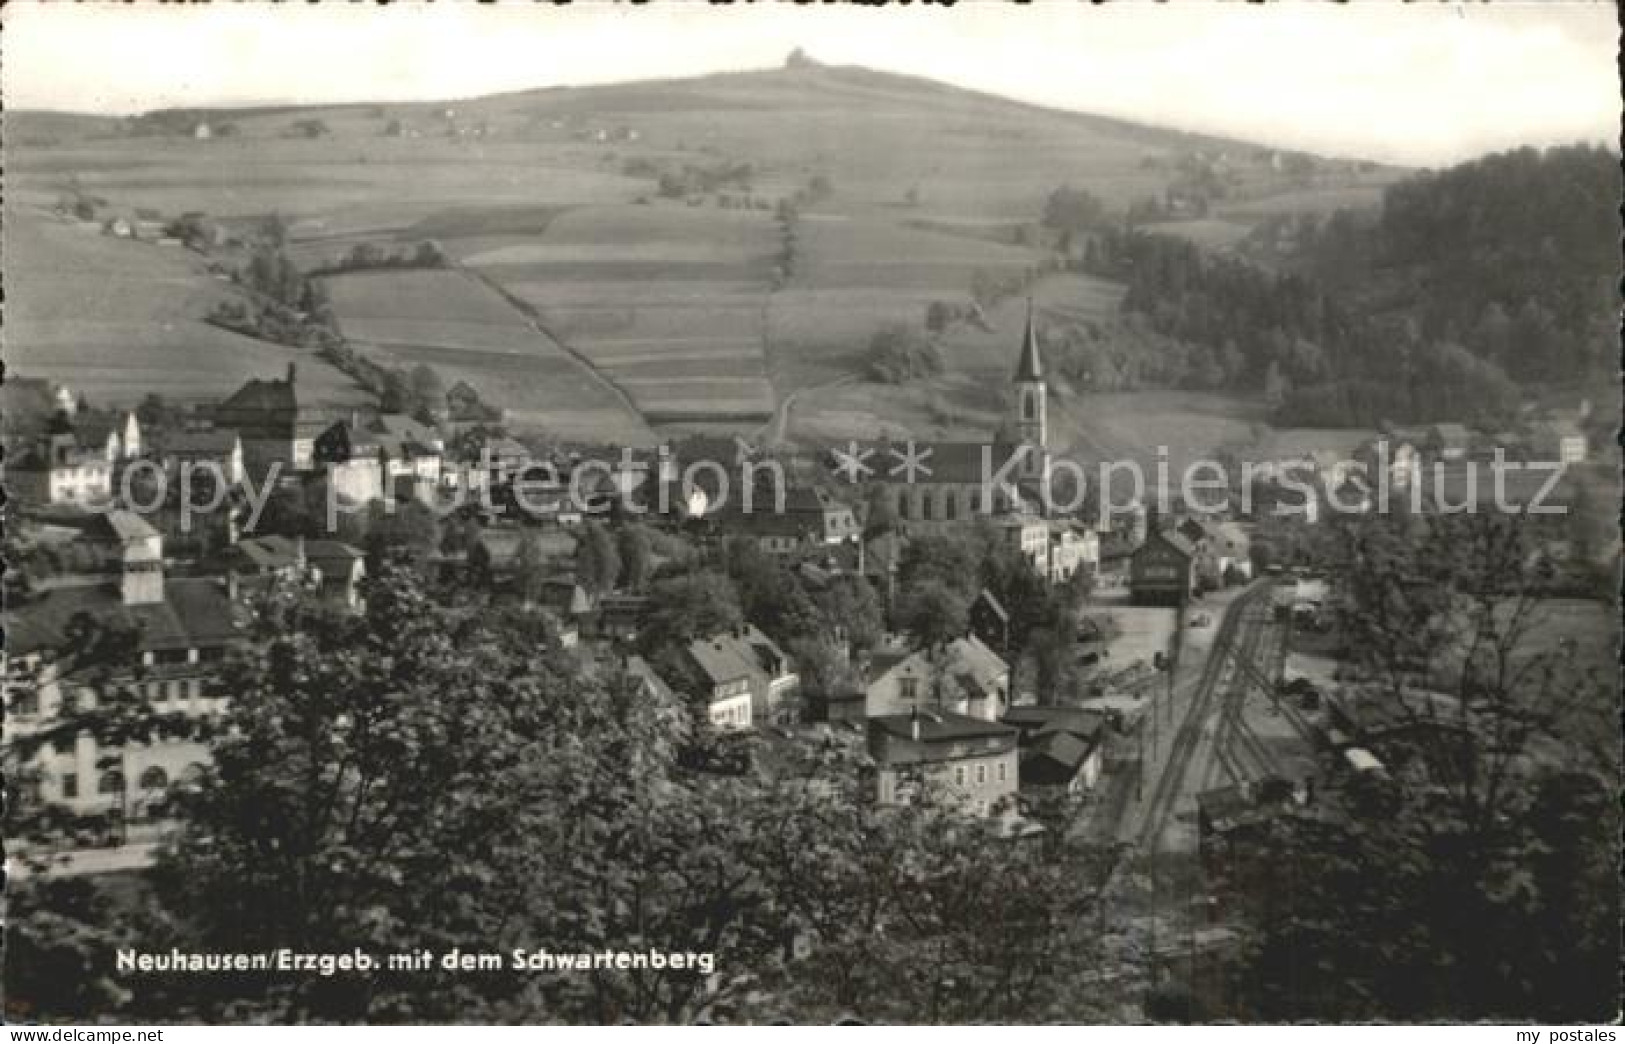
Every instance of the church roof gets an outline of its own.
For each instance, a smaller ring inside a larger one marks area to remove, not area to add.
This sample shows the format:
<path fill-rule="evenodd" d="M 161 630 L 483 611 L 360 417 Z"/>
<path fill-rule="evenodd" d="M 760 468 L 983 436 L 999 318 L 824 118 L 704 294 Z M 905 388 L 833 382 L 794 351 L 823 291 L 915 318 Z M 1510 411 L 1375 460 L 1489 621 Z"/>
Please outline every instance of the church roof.
<path fill-rule="evenodd" d="M 1026 324 L 1020 356 L 1014 379 L 1018 382 L 1031 381 L 1038 381 L 1043 379 L 1041 352 L 1037 340 L 1032 302 L 1029 297 Z"/>

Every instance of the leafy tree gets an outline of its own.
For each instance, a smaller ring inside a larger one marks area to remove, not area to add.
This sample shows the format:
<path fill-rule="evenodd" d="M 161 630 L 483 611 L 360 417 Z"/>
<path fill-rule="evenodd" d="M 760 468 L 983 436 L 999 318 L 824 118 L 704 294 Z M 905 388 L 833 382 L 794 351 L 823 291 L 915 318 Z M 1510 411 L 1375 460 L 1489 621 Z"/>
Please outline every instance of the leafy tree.
<path fill-rule="evenodd" d="M 918 649 L 939 650 L 965 634 L 967 626 L 968 599 L 960 592 L 939 581 L 931 580 L 909 587 L 900 599 L 897 614 L 899 625 Z"/>
<path fill-rule="evenodd" d="M 650 615 L 640 638 L 645 651 L 652 654 L 672 650 L 698 638 L 737 626 L 743 622 L 738 595 L 729 579 L 724 575 L 706 569 L 657 580 L 652 585 L 650 593 L 652 603 Z"/>
<path fill-rule="evenodd" d="M 635 591 L 641 590 L 648 582 L 652 566 L 652 548 L 649 530 L 641 524 L 631 523 L 621 526 L 617 534 L 617 552 L 622 565 L 622 578 L 624 586 Z"/>
<path fill-rule="evenodd" d="M 1393 781 L 1350 790 L 1344 816 L 1284 816 L 1258 841 L 1269 857 L 1246 861 L 1246 892 L 1256 933 L 1240 987 L 1251 1017 L 1270 1019 L 1386 1020 L 1531 1018 L 1586 1022 L 1614 1009 L 1617 985 L 1595 969 L 1617 964 L 1617 892 L 1606 870 L 1618 824 L 1601 806 L 1617 761 L 1617 735 L 1599 732 L 1583 711 L 1603 691 L 1599 677 L 1538 637 L 1541 603 L 1521 519 L 1464 515 L 1350 520 L 1341 523 L 1341 625 L 1349 639 L 1354 697 L 1382 706 L 1398 725 L 1370 741 Z"/>
<path fill-rule="evenodd" d="M 588 522 L 583 528 L 577 547 L 575 566 L 577 583 L 592 594 L 603 594 L 614 590 L 621 579 L 622 564 L 614 536 L 601 522 Z"/>

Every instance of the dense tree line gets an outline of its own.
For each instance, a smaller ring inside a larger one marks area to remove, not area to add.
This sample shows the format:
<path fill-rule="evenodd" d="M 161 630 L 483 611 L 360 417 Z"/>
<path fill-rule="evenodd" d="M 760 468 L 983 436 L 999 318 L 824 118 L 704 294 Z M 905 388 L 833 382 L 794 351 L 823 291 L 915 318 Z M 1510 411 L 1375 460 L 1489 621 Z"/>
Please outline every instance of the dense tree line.
<path fill-rule="evenodd" d="M 1127 230 L 1099 236 L 1096 272 L 1128 283 L 1122 310 L 1144 316 L 1152 331 L 1199 348 L 1192 371 L 1199 386 L 1265 390 L 1274 384 L 1281 423 L 1332 426 L 1371 424 L 1383 418 L 1402 421 L 1463 420 L 1493 425 L 1504 421 L 1515 404 L 1515 388 L 1498 365 L 1467 352 L 1458 345 L 1428 338 L 1414 321 L 1404 317 L 1369 317 L 1306 276 L 1271 272 L 1239 258 L 1210 256 L 1188 241 Z"/>
<path fill-rule="evenodd" d="M 1392 421 L 1460 420 L 1494 426 L 1507 420 L 1520 381 L 1576 383 L 1607 370 L 1616 346 L 1618 160 L 1604 148 L 1580 146 L 1545 150 L 1522 149 L 1402 180 L 1387 189 L 1381 210 L 1278 218 L 1261 224 L 1243 251 L 1270 260 L 1266 268 L 1237 255 L 1216 257 L 1188 242 L 1127 223 L 1106 222 L 1087 193 L 1059 188 L 1046 204 L 1045 223 L 1068 240 L 1083 237 L 1082 267 L 1128 285 L 1122 309 L 1144 319 L 1152 332 L 1189 347 L 1178 353 L 1161 344 L 1154 379 L 1187 386 L 1267 391 L 1283 424 L 1340 426 Z M 1103 371 L 1096 357 L 1076 367 L 1091 373 Z M 1100 357 L 1083 338 L 1076 353 Z"/>

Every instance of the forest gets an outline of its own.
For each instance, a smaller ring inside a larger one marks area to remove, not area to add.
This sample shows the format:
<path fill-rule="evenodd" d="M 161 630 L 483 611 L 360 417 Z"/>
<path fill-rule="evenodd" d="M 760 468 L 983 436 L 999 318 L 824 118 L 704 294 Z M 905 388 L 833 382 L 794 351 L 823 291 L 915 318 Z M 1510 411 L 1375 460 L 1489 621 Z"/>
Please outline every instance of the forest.
<path fill-rule="evenodd" d="M 1332 426 L 1456 420 L 1495 428 L 1510 419 L 1523 384 L 1577 384 L 1609 368 L 1616 341 L 1618 244 L 1612 239 L 1619 178 L 1617 158 L 1603 148 L 1576 146 L 1495 154 L 1439 173 L 1421 173 L 1390 186 L 1379 213 L 1342 210 L 1321 219 L 1309 215 L 1264 224 L 1248 243 L 1247 257 L 1209 255 L 1192 244 L 1143 227 L 1106 229 L 1090 241 L 1083 266 L 1129 286 L 1121 308 L 1156 332 L 1200 350 L 1185 384 L 1265 390 L 1281 424 Z"/>

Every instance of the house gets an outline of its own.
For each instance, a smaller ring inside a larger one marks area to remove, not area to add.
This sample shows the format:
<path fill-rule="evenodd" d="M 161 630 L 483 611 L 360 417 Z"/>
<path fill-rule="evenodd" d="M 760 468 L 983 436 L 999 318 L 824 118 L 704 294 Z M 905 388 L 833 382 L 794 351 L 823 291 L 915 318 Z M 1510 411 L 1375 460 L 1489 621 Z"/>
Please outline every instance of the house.
<path fill-rule="evenodd" d="M 136 514 L 121 510 L 107 513 L 104 529 L 115 548 L 111 581 L 86 576 L 84 583 L 58 588 L 6 612 L 7 731 L 14 737 L 57 726 L 67 707 L 91 708 L 109 691 L 135 692 L 151 701 L 158 711 L 210 718 L 224 710 L 224 696 L 215 687 L 228 651 L 241 640 L 224 580 L 209 578 L 165 578 L 162 536 Z M 83 816 L 105 816 L 108 824 L 160 817 L 169 787 L 199 771 L 211 756 L 202 740 L 174 737 L 121 745 L 103 744 L 87 730 L 45 746 L 35 761 L 43 776 L 30 796 Z M 128 662 L 96 666 L 80 660 L 75 644 L 79 621 L 86 618 L 129 626 L 135 639 Z"/>
<path fill-rule="evenodd" d="M 531 566 L 541 572 L 561 577 L 573 575 L 573 563 L 578 542 L 574 535 L 562 529 L 529 527 L 490 527 L 481 530 L 469 552 L 469 565 L 489 581 L 501 585 L 511 585 L 527 552 L 535 556 Z"/>
<path fill-rule="evenodd" d="M 744 625 L 693 641 L 686 648 L 687 660 L 701 678 L 707 690 L 707 704 L 712 723 L 731 728 L 749 728 L 752 724 L 782 721 L 793 716 L 790 701 L 799 689 L 800 679 L 791 660 L 776 643 L 752 624 Z M 738 696 L 742 693 L 749 698 L 743 715 L 739 709 Z"/>
<path fill-rule="evenodd" d="M 1023 706 L 1010 708 L 1003 717 L 1004 724 L 1014 727 L 1019 731 L 1020 786 L 1022 790 L 1057 791 L 1072 795 L 1095 789 L 1101 773 L 1107 716 L 1099 711 L 1072 707 Z"/>
<path fill-rule="evenodd" d="M 304 537 L 288 537 L 276 534 L 242 539 L 231 549 L 229 567 L 237 590 L 244 593 L 262 591 L 278 584 L 303 583 L 306 569 L 306 550 Z"/>
<path fill-rule="evenodd" d="M 1412 441 L 1395 436 L 1384 435 L 1364 443 L 1355 453 L 1355 457 L 1363 472 L 1368 484 L 1375 485 L 1386 481 L 1390 490 L 1406 490 L 1417 479 L 1420 467 L 1420 454 Z"/>
<path fill-rule="evenodd" d="M 675 694 L 670 686 L 642 656 L 631 655 L 626 657 L 622 665 L 623 673 L 636 684 L 643 695 L 664 700 L 671 698 Z"/>
<path fill-rule="evenodd" d="M 1188 601 L 1193 589 L 1196 548 L 1178 531 L 1153 528 L 1146 540 L 1133 554 L 1130 566 L 1130 585 L 1132 601 L 1135 605 L 1158 606 L 1180 606 Z"/>
<path fill-rule="evenodd" d="M 699 679 L 699 697 L 703 704 L 704 719 L 713 727 L 725 731 L 742 731 L 750 729 L 753 723 L 752 687 L 756 669 L 750 660 L 737 654 L 731 643 L 701 639 L 689 644 L 686 654 Z"/>
<path fill-rule="evenodd" d="M 859 672 L 865 695 L 865 713 L 871 718 L 904 713 L 923 706 L 989 721 L 996 721 L 1010 701 L 1010 673 L 1008 665 L 976 635 L 972 634 L 954 640 L 938 651 L 917 649 L 895 635 L 874 650 L 860 666 Z"/>
<path fill-rule="evenodd" d="M 1053 583 L 1066 583 L 1081 571 L 1092 574 L 1098 572 L 1100 564 L 1100 542 L 1098 534 L 1093 529 L 1070 522 L 1058 520 L 1051 524 L 1048 558 L 1049 579 Z"/>
<path fill-rule="evenodd" d="M 112 496 L 113 463 L 108 459 L 107 446 L 83 446 L 67 415 L 58 411 L 48 424 L 45 433 L 35 437 L 9 440 L 5 472 L 10 491 L 24 502 L 36 505 L 93 504 L 106 502 Z"/>
<path fill-rule="evenodd" d="M 313 540 L 305 544 L 305 556 L 309 571 L 321 597 L 328 602 L 351 611 L 359 611 L 363 605 L 359 587 L 365 576 L 365 554 L 357 548 L 335 540 Z"/>
<path fill-rule="evenodd" d="M 423 495 L 433 491 L 440 483 L 444 442 L 437 433 L 409 416 L 383 413 L 364 422 L 354 413 L 349 419 L 336 422 L 317 435 L 313 447 L 314 458 L 322 465 L 335 492 L 356 504 L 397 495 Z"/>
<path fill-rule="evenodd" d="M 215 409 L 214 428 L 234 431 L 241 439 L 245 472 L 258 483 L 275 471 L 280 475 L 311 472 L 317 466 L 314 454 L 315 439 L 330 423 L 325 414 L 300 397 L 295 364 L 289 363 L 285 379 L 252 379 Z"/>
<path fill-rule="evenodd" d="M 140 423 L 134 411 L 79 411 L 73 418 L 73 426 L 82 446 L 89 448 L 102 447 L 110 464 L 117 464 L 140 457 L 144 447 Z"/>
<path fill-rule="evenodd" d="M 860 539 L 861 531 L 851 507 L 835 498 L 823 488 L 802 485 L 793 485 L 783 491 L 782 503 L 775 503 L 772 490 L 761 491 L 753 500 L 749 512 L 739 508 L 725 511 L 717 517 L 718 525 L 755 539 L 763 551 L 775 554 L 793 554 L 816 546 L 835 545 Z"/>
<path fill-rule="evenodd" d="M 175 433 L 164 438 L 159 456 L 170 479 L 177 479 L 182 471 L 190 469 L 194 474 L 203 471 L 219 476 L 228 486 L 236 486 L 244 480 L 245 472 L 242 442 L 236 432 L 227 430 Z"/>
<path fill-rule="evenodd" d="M 716 517 L 717 524 L 729 532 L 741 535 L 755 542 L 757 547 L 765 553 L 777 555 L 792 555 L 819 542 L 821 527 L 817 521 L 806 516 L 777 512 L 768 507 L 749 512 L 738 510 L 727 511 Z"/>
<path fill-rule="evenodd" d="M 652 601 L 648 596 L 635 594 L 618 593 L 603 595 L 599 600 L 597 610 L 597 632 L 599 637 L 617 640 L 631 640 L 637 637 L 652 611 Z"/>
<path fill-rule="evenodd" d="M 868 719 L 868 751 L 875 764 L 876 801 L 883 805 L 904 805 L 931 798 L 945 801 L 972 815 L 985 816 L 1003 811 L 1013 803 L 1020 779 L 1016 729 L 998 722 L 939 710 L 917 709 Z"/>
<path fill-rule="evenodd" d="M 1194 574 L 1197 583 L 1207 589 L 1217 589 L 1234 581 L 1251 579 L 1250 537 L 1238 522 L 1191 515 L 1183 518 L 1176 531 L 1191 544 L 1195 551 Z"/>
<path fill-rule="evenodd" d="M 1034 572 L 1043 577 L 1050 576 L 1050 555 L 1051 531 L 1050 524 L 1041 518 L 1018 514 L 1012 514 L 996 519 L 995 529 L 1005 546 L 1027 560 Z"/>
<path fill-rule="evenodd" d="M 456 451 L 447 453 L 441 464 L 441 482 L 447 489 L 476 493 L 499 486 L 509 481 L 530 463 L 531 453 L 527 447 L 509 436 L 494 435 L 473 441 L 454 440 L 452 444 Z"/>

